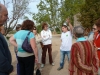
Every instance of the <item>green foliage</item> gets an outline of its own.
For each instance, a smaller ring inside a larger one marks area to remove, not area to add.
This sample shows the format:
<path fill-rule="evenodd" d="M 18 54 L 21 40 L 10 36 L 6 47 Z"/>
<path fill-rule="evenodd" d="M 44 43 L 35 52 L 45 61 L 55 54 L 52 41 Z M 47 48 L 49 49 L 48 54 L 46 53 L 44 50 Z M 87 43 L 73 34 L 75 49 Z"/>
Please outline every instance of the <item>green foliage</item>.
<path fill-rule="evenodd" d="M 79 18 L 80 23 L 81 21 L 82 26 L 84 26 L 86 28 L 90 28 L 91 29 L 96 19 L 97 20 L 99 17 L 100 19 L 100 0 L 86 0 L 86 3 L 85 4 L 81 6 L 80 14 L 81 16 Z"/>
<path fill-rule="evenodd" d="M 33 14 L 33 19 L 36 20 L 37 23 L 47 22 L 50 26 L 51 27 L 56 26 L 54 25 L 58 25 L 57 24 L 58 19 L 57 21 L 58 18 L 58 13 L 57 15 L 58 11 L 57 12 L 58 8 L 58 0 L 41 0 L 39 4 L 38 3 L 37 7 L 39 11 L 37 14 Z"/>
<path fill-rule="evenodd" d="M 33 14 L 33 19 L 36 20 L 37 23 L 47 22 L 50 26 L 50 28 L 54 28 L 54 31 L 56 31 L 55 28 L 56 27 L 60 28 L 63 23 L 65 22 L 66 18 L 68 18 L 69 17 L 73 23 L 73 17 L 75 14 L 80 12 L 80 7 L 83 3 L 84 5 L 84 0 L 60 0 L 60 3 L 59 0 L 40 0 L 40 2 L 37 6 L 39 12 L 37 14 Z"/>
<path fill-rule="evenodd" d="M 15 34 L 16 32 L 16 30 L 13 30 L 8 33 L 10 34 Z"/>
<path fill-rule="evenodd" d="M 35 28 L 37 28 L 37 32 L 40 33 L 42 30 L 42 25 L 39 25 Z"/>
<path fill-rule="evenodd" d="M 66 1 L 61 0 L 61 5 L 62 5 L 60 9 L 60 13 L 62 21 L 63 22 L 68 16 L 70 18 L 73 23 L 73 18 L 74 20 L 73 16 L 78 13 L 80 12 L 80 7 L 83 3 L 84 5 L 84 0 L 64 0 Z"/>
<path fill-rule="evenodd" d="M 55 29 L 58 35 L 59 34 L 61 33 L 59 28 L 58 27 Z"/>

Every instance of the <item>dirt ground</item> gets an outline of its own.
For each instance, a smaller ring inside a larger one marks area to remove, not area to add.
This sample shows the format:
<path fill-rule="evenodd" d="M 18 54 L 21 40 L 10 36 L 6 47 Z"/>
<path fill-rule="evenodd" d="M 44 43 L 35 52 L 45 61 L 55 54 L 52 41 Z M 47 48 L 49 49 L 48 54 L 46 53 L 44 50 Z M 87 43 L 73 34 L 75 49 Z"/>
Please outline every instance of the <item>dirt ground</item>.
<path fill-rule="evenodd" d="M 60 38 L 60 34 L 56 34 L 58 35 L 53 35 L 52 42 L 52 53 L 53 59 L 55 66 L 50 65 L 49 62 L 48 57 L 48 53 L 46 59 L 46 64 L 44 68 L 42 68 L 42 72 L 41 70 L 42 75 L 69 75 L 68 72 L 68 63 L 67 58 L 66 56 L 64 67 L 62 70 L 58 71 L 57 68 L 59 67 L 60 57 L 60 48 L 59 50 L 60 46 L 60 42 L 61 44 Z M 10 45 L 10 49 L 12 56 L 12 63 L 14 67 L 14 72 L 13 72 L 9 75 L 17 75 L 16 72 L 16 62 L 17 64 L 16 58 L 13 47 L 14 46 Z M 75 39 L 73 39 L 73 42 L 75 42 Z M 34 73 L 34 75 L 35 75 L 35 74 Z"/>

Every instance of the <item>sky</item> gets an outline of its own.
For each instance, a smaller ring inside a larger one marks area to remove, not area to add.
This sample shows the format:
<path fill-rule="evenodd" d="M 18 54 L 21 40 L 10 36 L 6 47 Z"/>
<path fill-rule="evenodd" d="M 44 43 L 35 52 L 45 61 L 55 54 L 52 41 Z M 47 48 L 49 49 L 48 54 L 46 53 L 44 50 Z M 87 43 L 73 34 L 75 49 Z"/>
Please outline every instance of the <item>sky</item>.
<path fill-rule="evenodd" d="M 40 1 L 38 0 L 33 1 L 35 2 L 30 3 L 28 7 L 29 7 L 30 12 L 34 13 L 38 13 L 37 5 L 38 5 Z M 26 14 L 27 15 L 31 18 L 30 15 Z"/>
<path fill-rule="evenodd" d="M 37 5 L 38 5 L 40 0 L 35 0 L 35 1 L 30 3 L 28 7 L 30 12 L 34 13 L 38 13 Z M 32 16 L 28 14 L 25 14 L 26 17 L 27 15 L 29 19 L 32 20 Z M 24 20 L 20 20 L 19 23 L 20 23 Z"/>
<path fill-rule="evenodd" d="M 34 0 L 34 1 L 30 3 L 28 7 L 30 12 L 34 13 L 38 13 L 37 5 L 39 4 L 40 0 Z M 12 6 L 10 5 L 7 6 L 8 12 L 8 16 L 11 16 L 11 14 L 10 14 L 12 10 Z M 28 16 L 31 21 L 32 19 L 32 18 L 29 14 L 25 14 L 25 16 Z M 23 20 L 19 20 L 18 24 L 19 23 L 22 23 Z M 0 4 L 1 2 L 3 5 L 3 0 L 0 0 Z M 8 2 L 12 0 L 4 0 Z"/>

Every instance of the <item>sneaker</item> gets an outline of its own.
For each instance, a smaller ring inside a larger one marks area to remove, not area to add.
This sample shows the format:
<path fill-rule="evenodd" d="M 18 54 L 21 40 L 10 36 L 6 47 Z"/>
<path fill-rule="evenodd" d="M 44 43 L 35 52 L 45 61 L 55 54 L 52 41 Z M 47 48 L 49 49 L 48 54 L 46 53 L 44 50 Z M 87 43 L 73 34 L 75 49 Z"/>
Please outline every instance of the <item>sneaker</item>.
<path fill-rule="evenodd" d="M 60 70 L 64 68 L 63 67 L 60 67 L 56 70 Z"/>
<path fill-rule="evenodd" d="M 54 63 L 50 64 L 53 66 L 54 66 Z"/>
<path fill-rule="evenodd" d="M 34 75 L 36 72 L 36 70 L 34 70 Z"/>
<path fill-rule="evenodd" d="M 44 64 L 41 64 L 41 68 L 45 67 L 44 66 Z"/>

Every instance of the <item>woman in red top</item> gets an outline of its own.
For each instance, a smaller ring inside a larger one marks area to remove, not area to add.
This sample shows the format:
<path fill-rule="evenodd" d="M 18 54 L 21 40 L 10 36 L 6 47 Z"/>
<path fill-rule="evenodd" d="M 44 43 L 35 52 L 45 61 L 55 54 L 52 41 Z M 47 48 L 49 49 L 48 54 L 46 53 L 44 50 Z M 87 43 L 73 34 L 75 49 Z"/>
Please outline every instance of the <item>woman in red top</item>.
<path fill-rule="evenodd" d="M 97 30 L 98 30 L 94 35 L 94 45 L 96 46 L 97 50 L 97 52 L 99 60 L 99 69 L 98 74 L 100 74 L 100 20 L 99 18 L 95 24 L 97 26 Z"/>
<path fill-rule="evenodd" d="M 100 19 L 98 19 L 96 23 L 97 29 L 98 30 L 94 35 L 95 39 L 94 37 L 94 45 L 97 47 L 98 51 L 97 50 L 99 59 L 100 61 Z"/>

